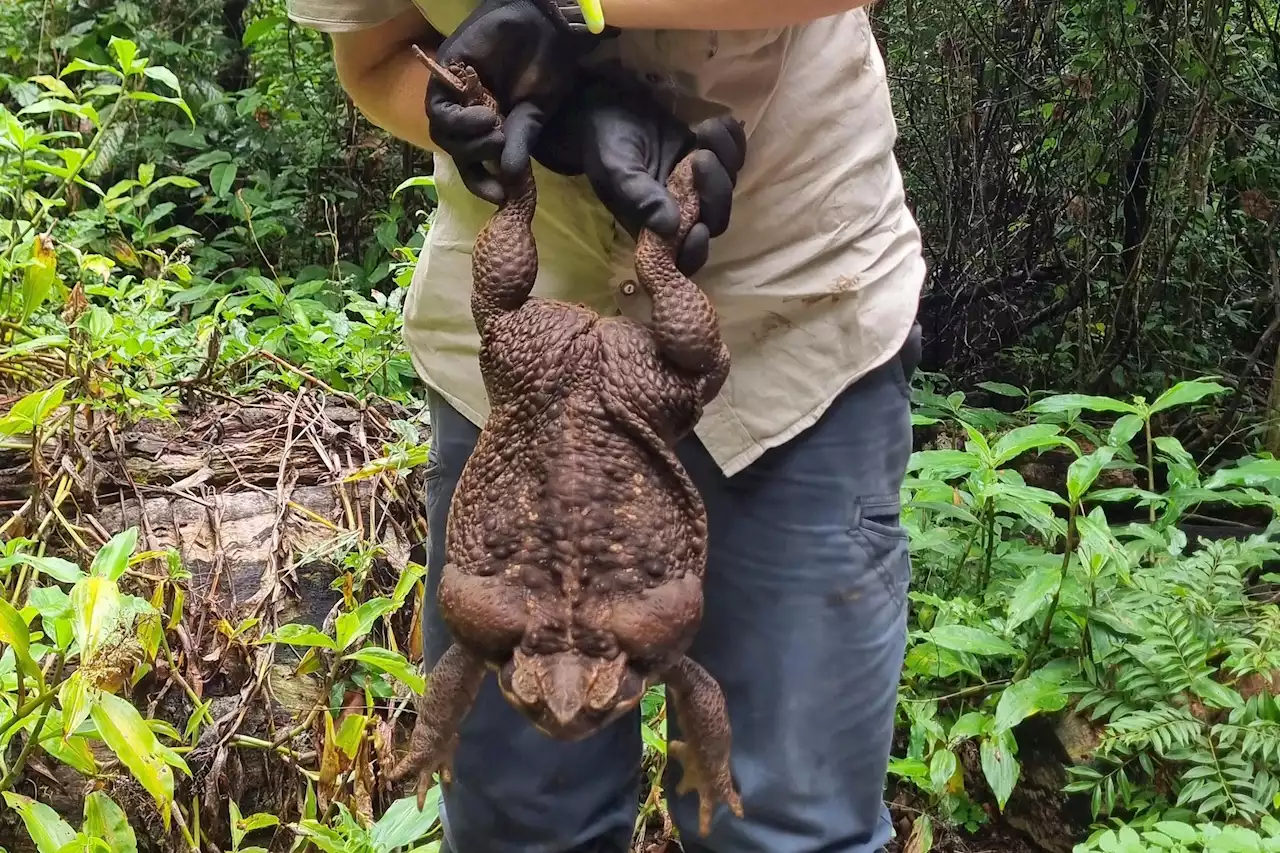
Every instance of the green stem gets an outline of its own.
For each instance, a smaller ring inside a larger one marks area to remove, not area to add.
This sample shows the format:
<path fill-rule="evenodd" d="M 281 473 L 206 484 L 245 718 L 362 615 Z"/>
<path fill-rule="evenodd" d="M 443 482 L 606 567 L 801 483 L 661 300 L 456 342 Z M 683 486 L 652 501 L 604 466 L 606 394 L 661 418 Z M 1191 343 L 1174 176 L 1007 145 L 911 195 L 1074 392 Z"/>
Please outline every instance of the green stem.
<path fill-rule="evenodd" d="M 1151 493 L 1155 494 L 1154 470 L 1153 439 L 1150 421 L 1148 417 L 1144 422 L 1146 449 L 1146 462 L 1148 489 Z M 1149 521 L 1153 526 L 1156 521 L 1156 511 L 1154 503 L 1149 506 Z"/>
<path fill-rule="evenodd" d="M 1030 671 L 1035 659 L 1050 640 L 1053 620 L 1057 610 L 1077 537 L 1077 528 L 1076 524 L 1078 505 L 1075 501 L 1070 504 L 1067 534 L 1059 583 L 1052 598 L 1041 630 L 1023 662 L 1010 680 L 1015 683 L 1026 677 Z"/>
<path fill-rule="evenodd" d="M 986 551 L 984 557 L 984 564 L 979 586 L 979 593 L 984 594 L 990 582 L 995 548 L 995 525 L 996 515 L 994 501 L 987 508 L 986 523 Z"/>
<path fill-rule="evenodd" d="M 0 780 L 0 793 L 9 790 L 18 778 L 22 771 L 34 747 L 38 744 L 52 707 L 51 701 L 54 691 L 50 689 L 39 719 L 29 736 L 14 764 L 4 778 Z M 52 680 L 55 684 L 60 681 L 65 662 L 65 657 L 59 655 Z M 25 718 L 15 713 L 15 720 Z"/>
<path fill-rule="evenodd" d="M 50 702 L 57 694 L 57 688 L 52 687 L 23 704 L 19 705 L 13 716 L 0 726 L 0 740 L 2 740 L 9 730 L 20 724 L 33 713 Z"/>

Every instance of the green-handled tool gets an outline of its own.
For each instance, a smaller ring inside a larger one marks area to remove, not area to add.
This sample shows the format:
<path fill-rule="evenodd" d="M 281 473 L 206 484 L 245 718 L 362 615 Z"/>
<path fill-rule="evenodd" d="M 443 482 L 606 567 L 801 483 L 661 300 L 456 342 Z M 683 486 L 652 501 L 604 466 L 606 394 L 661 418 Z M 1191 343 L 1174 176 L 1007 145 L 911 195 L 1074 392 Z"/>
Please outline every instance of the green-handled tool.
<path fill-rule="evenodd" d="M 592 33 L 598 35 L 604 31 L 605 24 L 601 0 L 578 0 L 578 4 L 583 14 L 588 30 Z"/>

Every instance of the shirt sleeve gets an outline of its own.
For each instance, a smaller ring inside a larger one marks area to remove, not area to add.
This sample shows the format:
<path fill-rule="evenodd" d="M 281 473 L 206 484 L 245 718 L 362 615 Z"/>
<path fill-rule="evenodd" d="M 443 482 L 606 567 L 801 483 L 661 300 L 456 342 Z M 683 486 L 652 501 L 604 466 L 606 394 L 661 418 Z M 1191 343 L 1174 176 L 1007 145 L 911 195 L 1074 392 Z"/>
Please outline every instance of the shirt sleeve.
<path fill-rule="evenodd" d="M 413 0 L 287 0 L 287 13 L 289 18 L 301 26 L 328 33 L 351 32 L 371 28 L 416 7 Z"/>

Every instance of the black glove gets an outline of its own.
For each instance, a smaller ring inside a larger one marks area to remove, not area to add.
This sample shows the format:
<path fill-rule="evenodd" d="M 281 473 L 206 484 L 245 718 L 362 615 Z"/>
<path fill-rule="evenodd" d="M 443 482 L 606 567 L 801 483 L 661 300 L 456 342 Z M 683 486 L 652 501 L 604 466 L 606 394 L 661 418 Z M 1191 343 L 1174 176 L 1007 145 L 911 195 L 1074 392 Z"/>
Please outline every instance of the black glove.
<path fill-rule="evenodd" d="M 644 227 L 669 238 L 679 230 L 679 206 L 665 185 L 676 165 L 695 148 L 695 183 L 700 196 L 701 216 L 680 247 L 677 264 L 685 275 L 694 275 L 708 260 L 710 239 L 722 235 L 729 225 L 733 191 L 745 158 L 746 141 L 742 123 L 727 117 L 707 120 L 691 128 L 681 123 L 646 91 L 606 74 L 576 92 L 547 122 L 534 150 L 535 159 L 547 168 L 569 176 L 585 174 L 604 205 L 635 239 Z"/>
<path fill-rule="evenodd" d="M 434 77 L 428 84 L 426 107 L 433 141 L 454 160 L 469 191 L 494 204 L 502 202 L 501 184 L 483 167 L 485 162 L 497 162 L 505 175 L 515 176 L 527 166 L 530 150 L 548 114 L 555 109 L 572 86 L 579 59 L 591 51 L 602 37 L 588 33 L 575 0 L 484 0 L 439 48 L 435 59 L 444 67 L 459 60 L 473 67 L 506 116 L 500 129 L 498 116 L 485 106 L 462 107 L 456 92 Z"/>

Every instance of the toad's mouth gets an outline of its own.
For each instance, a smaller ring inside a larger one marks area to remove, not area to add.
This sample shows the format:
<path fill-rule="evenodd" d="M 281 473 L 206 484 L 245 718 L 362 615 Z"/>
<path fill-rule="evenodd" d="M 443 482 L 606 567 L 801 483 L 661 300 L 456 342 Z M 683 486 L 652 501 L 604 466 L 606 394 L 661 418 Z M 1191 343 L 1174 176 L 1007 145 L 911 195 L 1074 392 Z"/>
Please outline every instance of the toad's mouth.
<path fill-rule="evenodd" d="M 542 733 L 557 740 L 571 742 L 585 739 L 638 707 L 648 687 L 648 679 L 635 669 L 622 653 L 610 658 L 590 656 L 577 651 L 566 651 L 549 654 L 529 654 L 517 649 L 514 656 L 499 668 L 497 682 L 507 701 L 524 715 Z"/>

